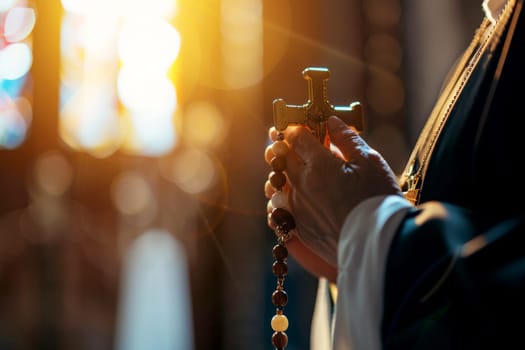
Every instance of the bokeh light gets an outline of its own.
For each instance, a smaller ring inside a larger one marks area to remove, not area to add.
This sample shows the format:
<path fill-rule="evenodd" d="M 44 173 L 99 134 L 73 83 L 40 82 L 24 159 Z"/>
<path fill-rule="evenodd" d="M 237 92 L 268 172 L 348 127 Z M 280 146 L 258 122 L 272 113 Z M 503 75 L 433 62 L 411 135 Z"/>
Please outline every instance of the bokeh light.
<path fill-rule="evenodd" d="M 0 2 L 0 12 L 4 12 L 12 7 L 18 1 L 16 0 L 3 0 L 1 1 Z"/>
<path fill-rule="evenodd" d="M 396 112 L 398 112 L 404 106 L 405 94 L 402 80 L 397 75 L 378 72 L 377 74 L 371 74 L 369 85 L 367 87 L 367 99 L 370 107 L 381 116 L 394 117 Z"/>
<path fill-rule="evenodd" d="M 175 88 L 167 76 L 157 75 L 142 74 L 142 72 L 124 67 L 120 70 L 117 80 L 117 88 L 118 96 L 122 104 L 129 110 L 145 114 L 150 114 L 154 119 L 156 115 L 163 115 L 167 114 L 171 115 L 174 111 L 176 106 L 176 97 Z"/>
<path fill-rule="evenodd" d="M 15 42 L 23 40 L 29 36 L 33 29 L 36 21 L 36 16 L 35 12 L 33 8 L 15 7 L 8 11 L 5 21 L 4 26 L 4 35 L 6 39 L 10 42 Z"/>
<path fill-rule="evenodd" d="M 177 145 L 177 133 L 173 122 L 177 106 L 177 93 L 174 77 L 170 75 L 171 69 L 179 54 L 181 44 L 180 33 L 170 22 L 176 11 L 176 4 L 172 1 L 163 0 L 149 1 L 85 1 L 63 0 L 65 13 L 62 24 L 62 40 L 60 133 L 63 140 L 74 149 L 86 151 L 98 157 L 107 157 L 119 149 L 127 153 L 151 156 L 159 156 L 172 150 Z"/>
<path fill-rule="evenodd" d="M 48 195 L 57 196 L 63 195 L 70 186 L 73 180 L 73 170 L 71 165 L 63 155 L 57 151 L 49 151 L 39 156 L 34 165 L 34 179 L 38 188 Z"/>
<path fill-rule="evenodd" d="M 23 97 L 17 98 L 13 100 L 6 95 L 0 95 L 0 148 L 14 149 L 22 144 L 25 139 L 31 124 L 32 116 L 32 107 L 29 101 Z"/>
<path fill-rule="evenodd" d="M 32 33 L 36 19 L 35 9 L 23 1 L 9 0 L 2 0 L 0 4 L 0 57 L 0 149 L 15 149 L 23 144 L 28 134 L 32 120 L 32 94 L 30 80 L 30 73 L 33 62 L 32 41 Z"/>
<path fill-rule="evenodd" d="M 384 33 L 379 33 L 375 34 L 372 34 L 368 39 L 365 45 L 364 52 L 365 58 L 370 65 L 387 69 L 388 71 L 395 72 L 401 68 L 402 58 L 402 50 L 400 41 L 391 35 Z"/>
<path fill-rule="evenodd" d="M 134 18 L 127 21 L 123 26 L 120 31 L 118 42 L 119 55 L 123 65 L 138 69 L 144 74 L 165 74 L 177 57 L 180 49 L 181 41 L 179 32 L 172 26 L 164 20 L 147 18 L 139 20 Z"/>
<path fill-rule="evenodd" d="M 125 171 L 117 176 L 114 180 L 111 187 L 111 195 L 114 205 L 121 214 L 126 215 L 136 215 L 147 210 L 151 206 L 155 203 L 150 185 L 142 175 L 133 171 Z"/>
<path fill-rule="evenodd" d="M 16 43 L 9 45 L 0 51 L 0 62 L 2 63 L 0 66 L 0 78 L 14 80 L 21 78 L 29 72 L 32 62 L 32 55 L 31 48 L 25 43 Z"/>
<path fill-rule="evenodd" d="M 215 146 L 221 143 L 225 138 L 227 130 L 226 131 L 225 119 L 221 112 L 216 105 L 208 101 L 197 101 L 190 104 L 186 109 L 184 113 L 185 130 L 184 134 L 190 144 L 200 147 L 206 147 Z"/>
<path fill-rule="evenodd" d="M 204 192 L 212 186 L 216 181 L 218 176 L 216 167 L 212 158 L 204 152 L 197 149 L 185 149 L 175 156 L 172 160 L 164 161 L 159 164 L 161 173 L 166 179 L 176 184 L 182 190 L 190 194 L 196 194 Z"/>
<path fill-rule="evenodd" d="M 399 0 L 368 0 L 363 2 L 363 9 L 365 14 L 372 25 L 383 28 L 390 28 L 399 24 L 401 17 L 401 5 Z"/>

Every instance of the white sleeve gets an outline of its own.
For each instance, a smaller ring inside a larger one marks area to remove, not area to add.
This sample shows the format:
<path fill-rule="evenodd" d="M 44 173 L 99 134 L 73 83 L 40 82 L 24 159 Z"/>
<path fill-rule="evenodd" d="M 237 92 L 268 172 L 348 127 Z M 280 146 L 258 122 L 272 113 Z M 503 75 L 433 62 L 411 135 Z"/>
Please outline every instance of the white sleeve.
<path fill-rule="evenodd" d="M 353 209 L 346 219 L 342 229 L 338 247 L 338 276 L 337 281 L 338 295 L 335 307 L 332 349 L 337 350 L 381 350 L 380 332 L 381 328 L 382 308 L 385 262 L 391 241 L 403 217 L 412 206 L 407 200 L 399 196 L 378 196 L 366 200 Z"/>

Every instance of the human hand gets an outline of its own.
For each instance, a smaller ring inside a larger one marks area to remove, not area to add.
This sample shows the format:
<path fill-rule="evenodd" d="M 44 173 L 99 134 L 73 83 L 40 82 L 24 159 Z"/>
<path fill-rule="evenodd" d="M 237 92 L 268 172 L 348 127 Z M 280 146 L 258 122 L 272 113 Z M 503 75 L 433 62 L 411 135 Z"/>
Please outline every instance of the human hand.
<path fill-rule="evenodd" d="M 337 276 L 337 267 L 328 263 L 327 261 L 320 257 L 310 249 L 300 240 L 294 235 L 295 229 L 289 232 L 286 239 L 286 245 L 290 254 L 301 266 L 314 275 L 320 277 L 325 277 L 335 284 Z M 265 184 L 264 190 L 267 199 L 269 199 L 267 206 L 268 222 L 269 227 L 276 231 L 271 215 L 274 208 L 283 208 L 292 213 L 292 211 L 289 205 L 288 198 L 291 187 L 288 180 L 281 190 L 277 191 L 271 184 L 269 178 Z M 272 144 L 265 149 L 265 156 L 266 162 L 270 165 L 275 155 L 272 150 Z M 269 132 L 270 138 L 275 142 L 277 138 L 276 128 L 271 128 Z M 291 128 L 297 127 L 293 125 Z"/>
<path fill-rule="evenodd" d="M 330 117 L 328 121 L 328 131 L 334 150 L 329 150 L 322 146 L 317 139 L 310 134 L 306 128 L 300 127 L 286 128 L 285 138 L 290 146 L 290 151 L 287 156 L 287 175 L 290 183 L 288 199 L 290 209 L 295 218 L 297 235 L 300 240 L 307 248 L 333 266 L 337 266 L 337 245 L 341 229 L 345 219 L 352 209 L 365 199 L 378 195 L 394 194 L 401 195 L 401 191 L 397 183 L 395 175 L 381 155 L 373 149 L 353 130 L 336 117 Z"/>

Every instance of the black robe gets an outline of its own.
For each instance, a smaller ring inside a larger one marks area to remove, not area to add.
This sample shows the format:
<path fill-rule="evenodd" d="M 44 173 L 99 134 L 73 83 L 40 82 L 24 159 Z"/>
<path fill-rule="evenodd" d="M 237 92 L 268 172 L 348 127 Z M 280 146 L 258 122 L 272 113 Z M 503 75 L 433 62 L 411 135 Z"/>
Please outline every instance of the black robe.
<path fill-rule="evenodd" d="M 407 215 L 395 236 L 388 254 L 386 266 L 382 328 L 382 344 L 385 349 L 525 349 L 525 176 L 523 171 L 525 155 L 525 17 L 521 8 L 523 1 L 518 1 L 497 45 L 484 53 L 454 105 L 431 154 L 416 208 Z M 420 157 L 416 151 L 413 157 Z"/>

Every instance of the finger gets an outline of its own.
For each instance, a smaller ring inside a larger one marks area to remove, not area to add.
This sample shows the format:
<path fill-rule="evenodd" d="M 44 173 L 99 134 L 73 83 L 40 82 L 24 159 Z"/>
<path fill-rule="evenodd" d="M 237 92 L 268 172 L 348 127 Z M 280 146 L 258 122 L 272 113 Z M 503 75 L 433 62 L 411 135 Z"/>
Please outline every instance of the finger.
<path fill-rule="evenodd" d="M 362 151 L 368 149 L 368 145 L 354 129 L 345 124 L 342 120 L 334 116 L 330 116 L 327 123 L 331 142 L 339 149 L 347 161 L 360 157 L 362 155 Z"/>
<path fill-rule="evenodd" d="M 289 133 L 294 131 L 294 130 L 298 128 L 302 128 L 302 126 L 298 125 L 289 125 L 285 130 L 279 131 L 274 127 L 270 127 L 268 132 L 270 140 L 275 141 L 278 139 L 279 132 L 283 134 L 285 139 L 287 139 Z"/>
<path fill-rule="evenodd" d="M 341 151 L 332 143 L 330 143 L 330 149 L 335 156 L 339 158 L 344 160 L 345 158 Z"/>
<path fill-rule="evenodd" d="M 305 166 L 310 166 L 313 164 L 324 164 L 323 158 L 325 160 L 328 154 L 332 157 L 331 152 L 327 149 L 305 128 L 299 128 L 289 133 L 288 141 L 292 150 L 291 155 L 296 157 L 287 157 L 287 164 L 288 172 L 293 180 L 296 176 L 296 175 L 304 170 Z"/>
<path fill-rule="evenodd" d="M 290 253 L 296 260 L 300 262 L 303 267 L 315 275 L 319 277 L 325 277 L 332 282 L 336 282 L 337 276 L 337 267 L 331 265 L 321 258 L 310 249 L 304 245 L 301 241 L 294 236 L 286 243 L 287 248 Z"/>
<path fill-rule="evenodd" d="M 286 158 L 286 163 L 287 167 L 285 172 L 289 181 L 291 186 L 294 186 L 298 184 L 302 174 L 304 174 L 305 168 L 305 163 L 298 155 L 295 150 L 291 149 L 288 154 Z"/>

